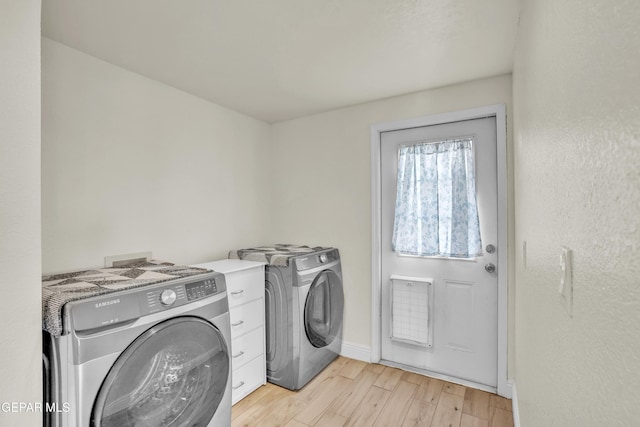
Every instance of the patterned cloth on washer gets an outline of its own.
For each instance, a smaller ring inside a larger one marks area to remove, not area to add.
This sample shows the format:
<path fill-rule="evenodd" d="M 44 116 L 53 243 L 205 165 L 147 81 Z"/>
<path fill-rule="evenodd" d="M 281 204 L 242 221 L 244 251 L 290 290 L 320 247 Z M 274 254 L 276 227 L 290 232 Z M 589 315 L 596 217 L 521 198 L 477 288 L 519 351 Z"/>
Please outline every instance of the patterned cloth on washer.
<path fill-rule="evenodd" d="M 166 262 L 151 260 L 127 265 L 128 266 L 87 270 L 43 276 L 42 281 L 42 307 L 43 329 L 54 336 L 62 336 L 62 312 L 64 304 L 71 301 L 83 299 L 98 295 L 154 284 L 185 277 L 206 273 L 211 270 L 186 266 L 178 266 Z"/>
<path fill-rule="evenodd" d="M 264 262 L 271 266 L 288 267 L 290 258 L 308 253 L 316 252 L 331 248 L 325 247 L 314 247 L 286 244 L 277 244 L 269 246 L 260 246 L 260 247 L 235 250 L 229 252 L 229 258 L 239 259 L 260 262 Z"/>

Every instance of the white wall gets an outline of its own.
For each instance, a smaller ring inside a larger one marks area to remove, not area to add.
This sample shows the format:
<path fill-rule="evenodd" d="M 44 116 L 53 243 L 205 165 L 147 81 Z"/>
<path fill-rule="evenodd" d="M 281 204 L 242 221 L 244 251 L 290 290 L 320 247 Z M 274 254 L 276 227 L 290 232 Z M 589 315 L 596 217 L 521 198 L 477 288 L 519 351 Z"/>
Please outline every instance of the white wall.
<path fill-rule="evenodd" d="M 527 241 L 526 269 L 520 250 L 517 257 L 516 379 L 521 425 L 525 427 L 631 426 L 640 423 L 640 261 L 640 54 L 640 4 L 636 1 L 582 0 L 527 0 L 523 11 L 514 70 L 516 235 L 516 247 Z M 558 287 L 560 278 L 560 246 L 567 246 L 574 251 L 574 295 L 573 318 L 568 317 L 559 301 Z"/>
<path fill-rule="evenodd" d="M 43 38 L 42 192 L 43 236 L 43 269 L 45 273 L 104 265 L 104 256 L 152 250 L 154 258 L 180 263 L 191 263 L 226 257 L 228 249 L 264 243 L 268 223 L 266 165 L 270 133 L 269 125 L 102 61 L 48 39 Z"/>
<path fill-rule="evenodd" d="M 40 1 L 4 0 L 0 4 L 0 99 L 0 274 L 1 349 L 0 354 L 0 402 L 35 403 L 41 401 L 41 362 L 40 240 Z M 41 413 L 36 411 L 14 413 L 0 410 L 0 423 L 3 427 L 40 425 Z"/>
<path fill-rule="evenodd" d="M 272 212 L 271 240 L 299 244 L 335 246 L 341 250 L 346 302 L 344 340 L 369 349 L 371 332 L 371 216 L 370 125 L 378 123 L 501 103 L 511 105 L 511 76 L 503 76 L 377 101 L 275 124 L 273 128 L 273 155 L 271 165 L 272 186 L 274 190 L 270 208 Z"/>

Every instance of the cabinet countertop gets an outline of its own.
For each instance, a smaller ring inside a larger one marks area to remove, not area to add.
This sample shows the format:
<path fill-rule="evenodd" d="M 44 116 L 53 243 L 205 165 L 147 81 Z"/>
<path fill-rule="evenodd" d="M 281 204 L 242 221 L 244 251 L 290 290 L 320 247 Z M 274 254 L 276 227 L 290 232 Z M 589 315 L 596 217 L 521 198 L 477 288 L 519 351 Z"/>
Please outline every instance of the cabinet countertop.
<path fill-rule="evenodd" d="M 236 259 L 223 259 L 214 261 L 192 265 L 195 267 L 210 269 L 214 271 L 219 273 L 226 274 L 235 272 L 254 268 L 266 265 L 266 263 L 262 262 L 251 261 Z"/>

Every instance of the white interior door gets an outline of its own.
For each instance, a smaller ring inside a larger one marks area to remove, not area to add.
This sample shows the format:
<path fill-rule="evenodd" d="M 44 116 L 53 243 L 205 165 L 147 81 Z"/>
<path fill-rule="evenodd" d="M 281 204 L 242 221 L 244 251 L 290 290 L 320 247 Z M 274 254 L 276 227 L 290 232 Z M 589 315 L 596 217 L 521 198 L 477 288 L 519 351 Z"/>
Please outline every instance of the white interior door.
<path fill-rule="evenodd" d="M 385 132 L 381 134 L 380 169 L 381 183 L 381 359 L 484 385 L 493 388 L 497 386 L 498 346 L 498 251 L 507 249 L 498 247 L 497 204 L 496 117 L 485 118 Z M 437 257 L 422 257 L 399 255 L 392 250 L 392 239 L 394 223 L 399 148 L 404 145 L 448 140 L 471 137 L 475 159 L 476 188 L 483 255 L 468 259 Z"/>

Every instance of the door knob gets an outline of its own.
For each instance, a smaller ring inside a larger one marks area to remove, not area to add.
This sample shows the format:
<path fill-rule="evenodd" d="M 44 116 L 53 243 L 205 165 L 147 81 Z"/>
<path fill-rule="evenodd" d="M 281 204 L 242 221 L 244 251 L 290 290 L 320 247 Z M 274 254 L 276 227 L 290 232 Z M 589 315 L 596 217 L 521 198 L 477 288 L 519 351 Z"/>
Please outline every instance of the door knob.
<path fill-rule="evenodd" d="M 496 268 L 494 264 L 490 263 L 485 265 L 485 269 L 488 273 L 492 273 L 495 272 Z"/>

